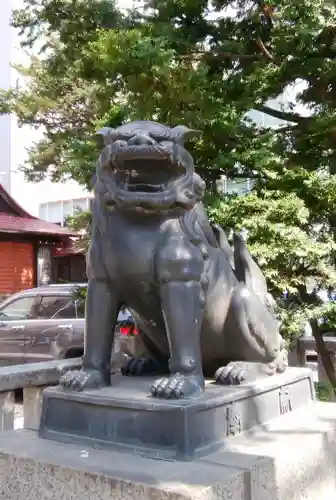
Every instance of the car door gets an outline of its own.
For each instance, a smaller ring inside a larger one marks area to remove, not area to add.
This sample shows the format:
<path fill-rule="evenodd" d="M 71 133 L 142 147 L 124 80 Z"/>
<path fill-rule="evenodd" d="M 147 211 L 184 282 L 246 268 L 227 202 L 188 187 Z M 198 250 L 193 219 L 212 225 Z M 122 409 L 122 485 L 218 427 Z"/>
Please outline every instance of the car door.
<path fill-rule="evenodd" d="M 27 335 L 31 335 L 31 328 L 35 318 L 38 299 L 37 295 L 17 295 L 5 301 L 0 307 L 0 365 L 11 365 L 24 363 L 25 359 L 24 355 L 25 351 L 25 346 Z"/>
<path fill-rule="evenodd" d="M 73 304 L 75 308 L 75 312 L 76 320 L 72 321 L 73 329 L 73 337 L 69 355 L 70 354 L 72 358 L 71 352 L 73 352 L 75 357 L 82 355 L 84 351 L 84 340 L 85 318 L 85 299 L 76 299 Z"/>
<path fill-rule="evenodd" d="M 72 297 L 68 294 L 52 294 L 40 295 L 40 303 L 36 321 L 39 325 L 39 329 L 30 330 L 30 335 L 26 337 L 25 350 L 25 363 L 46 361 L 58 357 L 58 345 L 60 341 L 66 346 L 72 342 L 75 318 L 75 310 Z"/>

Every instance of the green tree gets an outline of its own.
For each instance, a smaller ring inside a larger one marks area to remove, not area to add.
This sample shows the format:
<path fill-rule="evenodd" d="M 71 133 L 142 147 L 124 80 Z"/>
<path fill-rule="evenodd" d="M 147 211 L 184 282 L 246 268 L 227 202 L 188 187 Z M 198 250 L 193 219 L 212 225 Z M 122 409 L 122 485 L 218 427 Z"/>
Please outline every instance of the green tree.
<path fill-rule="evenodd" d="M 190 144 L 198 170 L 209 185 L 209 215 L 228 228 L 247 229 L 249 247 L 265 272 L 272 292 L 278 299 L 284 330 L 288 337 L 298 333 L 304 321 L 309 320 L 331 382 L 336 388 L 336 374 L 324 349 L 321 321 L 329 321 L 330 328 L 335 328 L 335 302 L 324 303 L 319 296 L 319 290 L 335 290 L 336 164 L 336 57 L 335 3 L 330 0 L 280 0 L 276 2 L 213 0 L 150 0 L 132 10 L 119 10 L 112 0 L 25 0 L 23 9 L 15 12 L 13 23 L 21 32 L 22 44 L 29 50 L 37 41 L 42 48 L 27 67 L 18 69 L 28 77 L 26 87 L 3 92 L 1 98 L 1 112 L 15 112 L 21 123 L 41 127 L 44 133 L 43 138 L 31 148 L 27 162 L 22 168 L 29 180 L 39 180 L 48 175 L 56 181 L 70 176 L 86 186 L 90 183 L 99 146 L 93 134 L 101 126 L 115 126 L 127 120 L 138 118 L 158 120 L 171 125 L 181 123 L 203 130 L 203 137 Z M 216 180 L 222 173 L 232 177 L 249 177 L 255 181 L 253 192 L 245 196 L 217 196 L 214 189 Z M 295 101 L 308 111 L 299 113 L 293 104 L 286 110 L 274 108 L 269 102 L 299 82 L 303 83 Z M 254 122 L 247 113 L 252 109 L 266 116 L 283 120 L 276 130 Z"/>

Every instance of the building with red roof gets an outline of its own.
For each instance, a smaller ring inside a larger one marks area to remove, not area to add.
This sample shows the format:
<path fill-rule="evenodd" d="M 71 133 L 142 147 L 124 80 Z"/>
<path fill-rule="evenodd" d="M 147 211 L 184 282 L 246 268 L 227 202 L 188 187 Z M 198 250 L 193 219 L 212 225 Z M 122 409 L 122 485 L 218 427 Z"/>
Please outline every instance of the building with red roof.
<path fill-rule="evenodd" d="M 69 229 L 50 222 L 44 221 L 29 214 L 16 203 L 0 183 L 0 297 L 53 280 L 53 255 L 65 256 L 69 259 L 73 253 L 71 237 L 76 236 Z"/>

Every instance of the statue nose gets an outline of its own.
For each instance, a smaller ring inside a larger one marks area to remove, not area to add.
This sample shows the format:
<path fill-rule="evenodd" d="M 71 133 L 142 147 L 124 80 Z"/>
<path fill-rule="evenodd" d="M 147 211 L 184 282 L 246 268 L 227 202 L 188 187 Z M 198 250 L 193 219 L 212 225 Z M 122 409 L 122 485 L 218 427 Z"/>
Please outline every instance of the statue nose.
<path fill-rule="evenodd" d="M 156 141 L 152 138 L 146 135 L 138 134 L 129 139 L 128 141 L 128 145 L 152 145 L 156 144 Z"/>

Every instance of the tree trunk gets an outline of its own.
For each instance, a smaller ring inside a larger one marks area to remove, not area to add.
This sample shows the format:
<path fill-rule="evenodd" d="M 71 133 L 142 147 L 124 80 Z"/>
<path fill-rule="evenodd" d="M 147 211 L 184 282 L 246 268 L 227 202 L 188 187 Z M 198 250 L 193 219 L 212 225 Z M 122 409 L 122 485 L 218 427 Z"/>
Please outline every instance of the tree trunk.
<path fill-rule="evenodd" d="M 334 393 L 336 396 L 336 370 L 333 364 L 333 362 L 329 352 L 326 348 L 323 335 L 318 325 L 317 320 L 314 319 L 310 321 L 311 330 L 315 340 L 317 353 L 320 357 L 323 367 L 328 378 L 333 388 Z"/>

